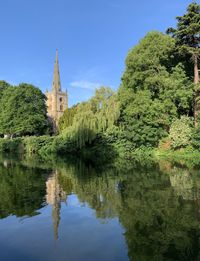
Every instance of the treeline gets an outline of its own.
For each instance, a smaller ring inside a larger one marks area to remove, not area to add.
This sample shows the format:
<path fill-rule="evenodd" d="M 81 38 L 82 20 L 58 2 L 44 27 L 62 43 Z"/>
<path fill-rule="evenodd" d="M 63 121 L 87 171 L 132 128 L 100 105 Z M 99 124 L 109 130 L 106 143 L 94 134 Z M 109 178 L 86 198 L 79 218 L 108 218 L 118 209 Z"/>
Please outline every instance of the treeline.
<path fill-rule="evenodd" d="M 188 6 L 187 11 L 182 17 L 177 17 L 177 29 L 169 28 L 166 34 L 154 31 L 147 34 L 128 54 L 126 61 L 126 67 L 122 77 L 121 85 L 117 93 L 111 93 L 109 97 L 109 89 L 103 88 L 97 92 L 101 95 L 96 94 L 91 100 L 86 103 L 80 104 L 66 111 L 59 123 L 60 134 L 74 139 L 79 147 L 86 146 L 90 147 L 88 143 L 98 144 L 100 137 L 107 144 L 112 144 L 116 151 L 121 152 L 129 153 L 142 148 L 152 148 L 159 147 L 167 149 L 193 148 L 198 149 L 200 145 L 199 140 L 200 135 L 199 116 L 199 78 L 198 71 L 200 50 L 199 52 L 200 38 L 200 5 L 193 3 Z M 107 92 L 107 98 L 105 104 L 105 89 Z M 92 105 L 94 101 L 98 103 L 94 106 Z M 104 126 L 98 123 L 99 119 Z"/>
<path fill-rule="evenodd" d="M 183 148 L 190 150 L 200 150 L 200 126 L 199 122 L 200 98 L 199 70 L 200 44 L 200 5 L 193 3 L 188 6 L 186 13 L 182 16 L 177 17 L 177 29 L 169 28 L 166 34 L 154 31 L 147 34 L 127 55 L 125 69 L 119 89 L 116 93 L 107 87 L 101 87 L 89 101 L 78 104 L 67 110 L 59 120 L 59 135 L 53 137 L 47 136 L 38 138 L 34 137 L 23 139 L 27 151 L 42 154 L 57 153 L 55 154 L 76 153 L 114 155 L 118 154 L 131 155 L 140 149 L 145 150 L 159 147 L 166 150 L 179 150 Z M 31 135 L 48 133 L 47 121 L 44 102 L 41 110 L 36 106 L 38 110 L 43 116 L 39 118 L 43 121 L 29 131 L 17 127 L 15 131 L 16 135 L 21 136 L 25 134 Z M 11 111 L 4 106 L 4 114 L 0 113 L 0 124 L 6 119 L 15 125 Z M 16 103 L 15 95 L 11 94 L 8 103 Z M 0 126 L 0 133 L 11 133 L 8 127 L 4 132 Z M 26 110 L 21 109 L 21 115 L 26 114 Z M 29 120 L 25 121 L 24 126 L 28 126 Z M 10 113 L 9 118 L 3 117 L 8 113 Z M 44 101 L 44 97 L 40 96 L 39 100 Z M 34 104 L 30 110 L 35 111 Z"/>

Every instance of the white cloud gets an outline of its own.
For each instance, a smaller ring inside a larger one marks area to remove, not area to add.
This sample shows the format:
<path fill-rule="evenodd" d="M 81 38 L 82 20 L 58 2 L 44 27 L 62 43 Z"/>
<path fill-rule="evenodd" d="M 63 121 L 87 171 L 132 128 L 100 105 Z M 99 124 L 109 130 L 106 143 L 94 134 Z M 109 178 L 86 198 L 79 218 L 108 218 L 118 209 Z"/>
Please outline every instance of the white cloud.
<path fill-rule="evenodd" d="M 101 86 L 103 85 L 100 83 L 93 82 L 87 81 L 81 80 L 83 81 L 74 81 L 70 83 L 70 86 L 75 87 L 86 89 L 93 90 L 97 89 Z"/>

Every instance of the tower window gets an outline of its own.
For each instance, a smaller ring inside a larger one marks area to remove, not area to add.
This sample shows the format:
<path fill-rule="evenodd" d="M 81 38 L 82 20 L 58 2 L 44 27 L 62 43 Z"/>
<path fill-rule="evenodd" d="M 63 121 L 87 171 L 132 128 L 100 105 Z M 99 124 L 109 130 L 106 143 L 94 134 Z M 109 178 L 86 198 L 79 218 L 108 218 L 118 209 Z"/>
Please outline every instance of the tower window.
<path fill-rule="evenodd" d="M 60 102 L 64 101 L 63 100 L 61 96 L 60 98 Z"/>
<path fill-rule="evenodd" d="M 60 111 L 63 111 L 63 105 L 60 105 Z"/>

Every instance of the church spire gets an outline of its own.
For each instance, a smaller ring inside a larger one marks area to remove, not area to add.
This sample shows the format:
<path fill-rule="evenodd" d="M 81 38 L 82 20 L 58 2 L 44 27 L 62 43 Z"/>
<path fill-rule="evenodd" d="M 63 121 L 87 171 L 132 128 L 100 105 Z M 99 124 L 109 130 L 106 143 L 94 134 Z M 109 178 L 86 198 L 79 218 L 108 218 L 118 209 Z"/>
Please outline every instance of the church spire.
<path fill-rule="evenodd" d="M 54 70 L 53 83 L 52 89 L 55 91 L 61 91 L 60 75 L 59 70 L 58 54 L 58 50 L 56 50 L 56 58 L 54 66 Z"/>

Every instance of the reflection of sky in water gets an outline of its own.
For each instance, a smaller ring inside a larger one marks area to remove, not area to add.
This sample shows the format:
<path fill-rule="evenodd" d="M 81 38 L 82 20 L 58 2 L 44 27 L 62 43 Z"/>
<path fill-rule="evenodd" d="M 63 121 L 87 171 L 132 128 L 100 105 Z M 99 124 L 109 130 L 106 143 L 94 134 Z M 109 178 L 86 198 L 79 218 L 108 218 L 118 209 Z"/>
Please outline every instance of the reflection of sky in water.
<path fill-rule="evenodd" d="M 77 196 L 74 194 L 70 195 L 67 197 L 67 205 L 70 207 L 79 207 L 83 206 L 83 203 L 80 203 Z"/>
<path fill-rule="evenodd" d="M 106 224 L 102 224 L 101 220 L 96 218 L 93 210 L 91 209 L 85 204 L 80 203 L 76 195 L 74 194 L 67 197 L 67 203 L 63 202 L 61 205 L 60 216 L 60 221 L 58 231 L 58 239 L 55 240 L 54 235 L 52 217 L 52 207 L 49 205 L 39 210 L 40 214 L 39 215 L 27 218 L 17 218 L 14 216 L 10 216 L 1 220 L 0 221 L 0 250 L 1 260 L 54 260 L 76 260 L 127 260 L 127 251 L 123 235 L 123 230 L 120 225 L 117 218 L 107 220 Z"/>
<path fill-rule="evenodd" d="M 15 260 L 25 261 L 46 260 L 53 261 L 66 260 L 73 261 L 128 260 L 128 255 L 131 260 L 196 260 L 199 249 L 199 234 L 200 206 L 199 202 L 200 188 L 200 176 L 192 174 L 188 169 L 170 166 L 167 162 L 161 162 L 153 168 L 134 168 L 129 171 L 119 172 L 115 175 L 115 170 L 103 168 L 100 172 L 77 161 L 77 165 L 71 164 L 56 170 L 43 169 L 16 164 L 10 160 L 4 166 L 0 164 L 0 261 Z"/>

